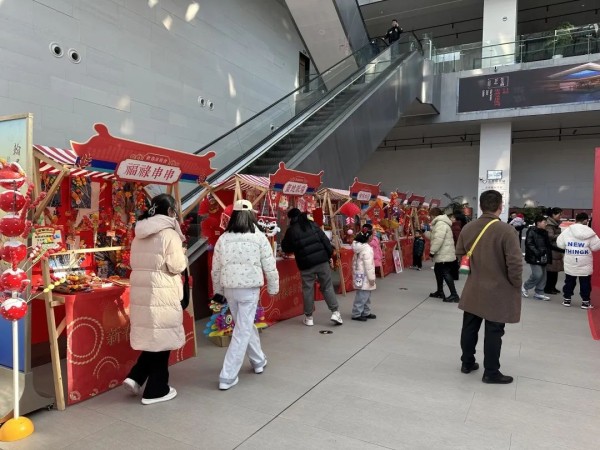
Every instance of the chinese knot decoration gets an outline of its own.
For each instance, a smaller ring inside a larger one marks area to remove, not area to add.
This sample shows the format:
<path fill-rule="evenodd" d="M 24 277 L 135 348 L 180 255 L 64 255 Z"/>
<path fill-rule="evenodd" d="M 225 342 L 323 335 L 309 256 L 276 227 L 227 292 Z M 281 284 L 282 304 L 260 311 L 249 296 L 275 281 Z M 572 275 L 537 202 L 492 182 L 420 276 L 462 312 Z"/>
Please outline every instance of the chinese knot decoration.
<path fill-rule="evenodd" d="M 1 259 L 11 264 L 11 268 L 4 271 L 0 276 L 1 299 L 0 313 L 6 320 L 17 320 L 23 317 L 27 311 L 27 302 L 20 297 L 30 282 L 25 271 L 17 266 L 27 258 L 27 246 L 15 238 L 20 237 L 25 238 L 29 235 L 32 226 L 31 221 L 27 220 L 27 212 L 37 207 L 40 201 L 45 197 L 46 193 L 42 193 L 36 200 L 32 201 L 33 184 L 29 183 L 26 195 L 22 194 L 19 190 L 28 180 L 22 168 L 16 163 L 9 163 L 4 160 L 0 160 L 0 187 L 6 190 L 0 193 L 0 209 L 6 213 L 0 220 L 0 233 L 9 238 L 0 249 L 0 255 Z"/>

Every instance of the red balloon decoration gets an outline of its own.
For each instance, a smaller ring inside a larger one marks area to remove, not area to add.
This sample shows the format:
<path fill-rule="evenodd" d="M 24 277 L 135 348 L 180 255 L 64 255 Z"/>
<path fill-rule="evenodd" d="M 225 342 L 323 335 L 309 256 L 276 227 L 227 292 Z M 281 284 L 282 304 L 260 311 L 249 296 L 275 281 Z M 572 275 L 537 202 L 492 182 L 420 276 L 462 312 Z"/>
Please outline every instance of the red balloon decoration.
<path fill-rule="evenodd" d="M 0 305 L 0 315 L 6 319 L 13 321 L 18 320 L 22 318 L 26 315 L 28 308 L 28 304 L 24 299 L 17 297 L 4 300 Z"/>

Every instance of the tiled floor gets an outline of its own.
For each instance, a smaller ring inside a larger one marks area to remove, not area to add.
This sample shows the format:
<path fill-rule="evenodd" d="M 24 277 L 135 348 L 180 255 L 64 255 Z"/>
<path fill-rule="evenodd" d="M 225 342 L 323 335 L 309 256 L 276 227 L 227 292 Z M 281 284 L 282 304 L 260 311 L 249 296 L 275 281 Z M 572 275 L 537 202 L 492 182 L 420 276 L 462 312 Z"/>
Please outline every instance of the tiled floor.
<path fill-rule="evenodd" d="M 262 375 L 255 375 L 247 364 L 242 371 L 239 384 L 227 392 L 217 390 L 218 376 L 225 350 L 199 337 L 199 357 L 171 368 L 171 381 L 180 394 L 173 402 L 143 407 L 136 398 L 128 397 L 120 388 L 62 411 L 42 411 L 32 415 L 37 431 L 26 440 L 13 444 L 0 443 L 1 449 L 185 449 L 377 449 L 598 449 L 600 440 L 600 342 L 591 340 L 586 313 L 575 300 L 572 308 L 561 307 L 558 295 L 550 303 L 524 299 L 522 323 L 507 326 L 502 353 L 502 371 L 517 378 L 512 385 L 486 385 L 481 382 L 481 370 L 464 376 L 459 370 L 461 313 L 455 305 L 426 297 L 434 287 L 433 273 L 427 266 L 422 272 L 410 271 L 381 280 L 372 298 L 377 319 L 364 323 L 348 320 L 353 296 L 340 297 L 345 323 L 341 328 L 330 325 L 324 303 L 319 302 L 314 328 L 304 327 L 299 318 L 280 323 L 262 333 L 262 342 L 270 364 Z M 333 335 L 319 334 L 322 329 L 333 329 Z"/>

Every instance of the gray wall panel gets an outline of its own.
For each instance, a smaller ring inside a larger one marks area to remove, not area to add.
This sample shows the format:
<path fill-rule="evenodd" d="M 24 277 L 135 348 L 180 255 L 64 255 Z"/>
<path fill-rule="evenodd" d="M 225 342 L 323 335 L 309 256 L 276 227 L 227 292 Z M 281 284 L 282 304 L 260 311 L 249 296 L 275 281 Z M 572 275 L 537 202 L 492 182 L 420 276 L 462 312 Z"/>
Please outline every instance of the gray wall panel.
<path fill-rule="evenodd" d="M 93 122 L 105 122 L 114 134 L 128 138 L 190 151 L 196 150 L 294 89 L 297 82 L 298 54 L 304 48 L 287 10 L 278 0 L 226 0 L 202 2 L 197 16 L 188 22 L 185 16 L 190 2 L 186 0 L 161 0 L 152 9 L 145 0 L 4 0 L 0 8 L 0 115 L 34 112 L 34 142 L 64 148 L 70 141 L 87 139 L 93 132 Z M 47 47 L 54 41 L 60 43 L 65 52 L 74 47 L 82 56 L 81 64 L 73 64 L 66 55 L 56 59 Z M 198 105 L 198 96 L 215 101 L 215 109 L 211 111 Z M 172 22 L 169 31 L 162 22 L 169 17 Z"/>

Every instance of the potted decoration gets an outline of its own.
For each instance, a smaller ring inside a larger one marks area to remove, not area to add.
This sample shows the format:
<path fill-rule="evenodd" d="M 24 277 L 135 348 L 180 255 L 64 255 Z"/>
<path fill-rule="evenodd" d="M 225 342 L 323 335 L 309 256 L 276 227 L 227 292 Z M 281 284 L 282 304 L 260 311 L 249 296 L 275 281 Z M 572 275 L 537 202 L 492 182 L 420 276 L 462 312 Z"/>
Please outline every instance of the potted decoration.
<path fill-rule="evenodd" d="M 555 33 L 551 40 L 548 44 L 552 50 L 554 59 L 562 58 L 567 48 L 573 44 L 573 37 L 571 32 L 574 27 L 571 23 L 567 22 L 562 22 L 555 31 Z"/>

